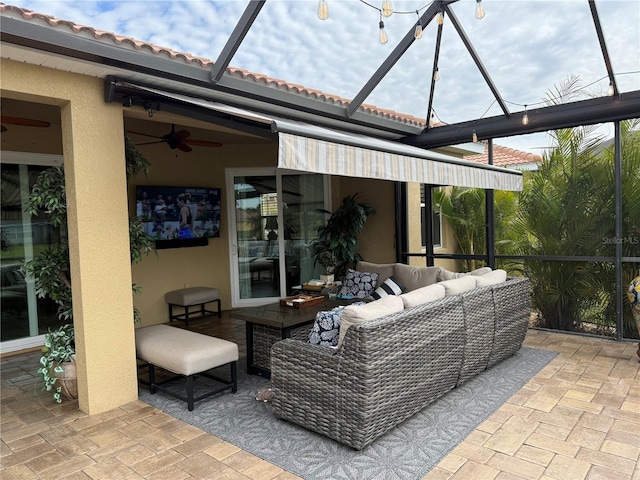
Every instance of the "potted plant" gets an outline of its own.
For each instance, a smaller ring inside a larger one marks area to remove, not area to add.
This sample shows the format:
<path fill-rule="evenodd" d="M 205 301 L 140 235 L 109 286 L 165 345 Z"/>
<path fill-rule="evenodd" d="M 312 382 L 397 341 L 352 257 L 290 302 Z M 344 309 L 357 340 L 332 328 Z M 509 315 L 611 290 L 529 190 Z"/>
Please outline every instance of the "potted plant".
<path fill-rule="evenodd" d="M 321 252 L 320 252 L 317 258 L 317 263 L 324 267 L 325 275 L 320 275 L 320 279 L 324 284 L 329 284 L 334 282 L 334 274 L 337 263 L 337 259 L 333 252 L 326 250 Z"/>
<path fill-rule="evenodd" d="M 41 172 L 33 186 L 28 201 L 27 214 L 34 217 L 44 214 L 48 216 L 51 225 L 59 229 L 59 241 L 35 255 L 33 259 L 25 263 L 22 268 L 27 277 L 34 280 L 35 292 L 38 297 L 52 299 L 58 306 L 57 316 L 65 325 L 46 334 L 38 372 L 43 376 L 45 390 L 49 391 L 54 390 L 53 397 L 59 404 L 63 398 L 77 398 L 77 388 L 73 395 L 71 391 L 75 382 L 75 352 L 69 251 L 66 233 L 67 217 L 65 182 L 64 170 L 62 166 L 55 166 Z M 135 217 L 130 219 L 129 226 L 131 260 L 134 264 L 154 250 L 154 241 L 144 233 L 141 222 Z M 131 140 L 125 137 L 125 153 L 127 181 L 140 172 L 148 173 L 151 165 L 137 150 Z M 139 322 L 139 311 L 134 306 L 134 321 Z M 67 383 L 71 387 L 68 396 L 65 390 Z M 134 284 L 132 288 L 135 294 L 140 288 Z"/>
<path fill-rule="evenodd" d="M 75 344 L 74 329 L 72 324 L 66 324 L 52 331 L 50 330 L 45 336 L 45 343 L 42 349 L 42 354 L 40 360 L 41 367 L 36 371 L 43 376 L 44 389 L 47 391 L 53 391 L 53 398 L 57 403 L 61 403 L 63 397 L 71 400 L 77 398 L 77 379 L 75 361 Z"/>
<path fill-rule="evenodd" d="M 375 209 L 371 206 L 357 201 L 358 193 L 344 197 L 341 205 L 333 213 L 322 209 L 317 211 L 330 215 L 326 225 L 318 228 L 318 238 L 312 242 L 312 255 L 316 264 L 320 263 L 320 256 L 324 257 L 328 252 L 335 257 L 335 273 L 338 278 L 343 278 L 348 268 L 355 267 L 356 263 L 362 259 L 359 253 L 359 246 L 357 238 L 363 228 L 368 216 L 375 213 Z"/>

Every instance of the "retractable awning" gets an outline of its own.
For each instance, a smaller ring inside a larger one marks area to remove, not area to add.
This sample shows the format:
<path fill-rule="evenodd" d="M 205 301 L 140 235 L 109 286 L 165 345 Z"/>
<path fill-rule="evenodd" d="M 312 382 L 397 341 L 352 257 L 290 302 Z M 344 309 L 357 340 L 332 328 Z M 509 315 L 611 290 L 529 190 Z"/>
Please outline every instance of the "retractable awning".
<path fill-rule="evenodd" d="M 372 178 L 394 181 L 503 190 L 522 190 L 522 174 L 518 171 L 467 161 L 451 156 L 392 141 L 349 132 L 344 132 L 303 122 L 263 114 L 204 99 L 121 82 L 128 89 L 133 88 L 166 100 L 199 107 L 243 119 L 271 126 L 271 131 L 278 135 L 278 168 L 342 176 Z"/>

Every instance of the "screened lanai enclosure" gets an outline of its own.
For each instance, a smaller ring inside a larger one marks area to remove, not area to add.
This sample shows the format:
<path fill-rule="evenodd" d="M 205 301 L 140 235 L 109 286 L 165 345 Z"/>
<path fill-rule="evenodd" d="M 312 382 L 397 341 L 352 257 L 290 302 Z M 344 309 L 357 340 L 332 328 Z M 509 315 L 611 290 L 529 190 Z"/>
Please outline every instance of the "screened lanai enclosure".
<path fill-rule="evenodd" d="M 211 75 L 214 83 L 223 82 L 226 65 L 243 66 L 256 51 L 270 47 L 255 43 L 281 28 L 277 20 L 292 14 L 312 35 L 294 51 L 282 45 L 269 50 L 300 68 L 286 79 L 327 92 L 327 80 L 333 92 L 351 100 L 320 115 L 359 125 L 364 102 L 415 116 L 419 121 L 394 137 L 399 142 L 430 149 L 469 142 L 488 142 L 488 164 L 492 164 L 494 142 L 537 153 L 543 158 L 524 177 L 524 189 L 519 193 L 424 184 L 421 190 L 421 251 L 410 250 L 411 224 L 405 183 L 397 183 L 397 240 L 397 261 L 412 262 L 422 258 L 430 266 L 442 259 L 455 259 L 470 269 L 483 265 L 506 268 L 513 275 L 525 275 L 532 279 L 534 308 L 531 325 L 621 338 L 638 338 L 625 288 L 640 271 L 640 136 L 637 119 L 640 106 L 640 8 L 632 2 L 569 1 L 561 2 L 436 1 L 424 4 L 417 2 L 344 2 L 320 0 L 314 13 L 307 2 L 290 9 L 276 2 L 249 2 L 231 36 L 219 54 Z M 443 220 L 453 232 L 450 248 L 443 253 Z"/>
<path fill-rule="evenodd" d="M 382 169 L 365 174 L 394 182 L 396 260 L 428 265 L 454 260 L 461 269 L 487 265 L 532 278 L 533 293 L 532 325 L 630 339 L 639 337 L 625 292 L 640 265 L 640 4 L 625 0 L 508 1 L 488 0 L 307 0 L 232 1 L 126 2 L 130 22 L 114 23 L 125 2 L 100 2 L 89 23 L 97 29 L 129 35 L 143 42 L 173 49 L 159 56 L 138 55 L 139 43 L 123 41 L 125 49 L 49 28 L 43 30 L 8 13 L 2 17 L 2 42 L 105 66 L 104 100 L 153 112 L 158 110 L 238 129 L 263 137 L 265 128 L 284 145 L 305 138 L 305 149 L 339 145 L 390 156 Z M 501 187 L 503 172 L 494 167 L 494 149 L 497 145 L 536 155 L 522 176 L 522 189 Z M 326 174 L 359 176 L 374 154 L 347 161 L 292 163 L 285 168 Z M 482 153 L 488 144 L 488 161 L 481 173 L 444 157 L 453 152 Z M 86 25 L 87 17 L 66 7 L 68 2 L 46 2 L 47 13 Z M 420 159 L 424 154 L 433 165 L 425 174 L 397 167 L 399 158 Z M 459 177 L 447 182 L 447 174 L 430 174 L 448 162 Z M 421 195 L 409 196 L 409 182 L 420 183 Z M 187 60 L 166 66 L 164 57 Z M 22 2 L 25 7 L 41 10 L 36 2 Z"/>

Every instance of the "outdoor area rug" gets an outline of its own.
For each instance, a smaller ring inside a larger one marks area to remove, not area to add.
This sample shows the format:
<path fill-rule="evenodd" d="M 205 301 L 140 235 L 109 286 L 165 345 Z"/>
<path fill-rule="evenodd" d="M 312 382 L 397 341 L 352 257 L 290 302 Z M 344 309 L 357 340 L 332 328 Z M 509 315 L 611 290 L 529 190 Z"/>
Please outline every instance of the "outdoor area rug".
<path fill-rule="evenodd" d="M 140 388 L 140 399 L 171 415 L 237 446 L 267 461 L 308 480 L 418 480 L 428 473 L 446 455 L 557 355 L 553 352 L 523 347 L 514 355 L 450 392 L 379 438 L 362 450 L 358 451 L 291 423 L 274 418 L 271 404 L 255 400 L 258 390 L 270 386 L 270 381 L 255 375 L 248 375 L 242 358 L 238 370 L 238 391 L 234 395 L 228 391 L 195 403 L 195 409 L 189 413 L 186 403 L 160 392 L 152 396 L 146 389 Z M 215 371 L 228 378 L 229 367 Z M 203 377 L 199 377 L 196 383 L 209 381 Z M 175 388 L 183 386 L 179 380 Z"/>

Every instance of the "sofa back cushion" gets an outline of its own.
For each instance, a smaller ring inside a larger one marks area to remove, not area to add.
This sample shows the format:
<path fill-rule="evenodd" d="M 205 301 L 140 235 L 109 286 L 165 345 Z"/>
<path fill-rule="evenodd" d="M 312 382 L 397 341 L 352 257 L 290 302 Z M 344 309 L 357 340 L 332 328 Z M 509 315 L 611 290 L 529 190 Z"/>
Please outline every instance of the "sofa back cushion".
<path fill-rule="evenodd" d="M 442 267 L 417 267 L 399 263 L 395 263 L 393 271 L 393 276 L 397 279 L 399 283 L 405 286 L 407 292 L 436 283 L 438 278 L 438 273 Z"/>
<path fill-rule="evenodd" d="M 363 305 L 349 305 L 343 310 L 341 319 L 338 343 L 338 348 L 342 345 L 347 329 L 354 324 L 362 323 L 394 313 L 403 311 L 404 307 L 403 301 L 399 296 L 391 295 Z"/>
<path fill-rule="evenodd" d="M 417 306 L 440 299 L 445 297 L 445 288 L 437 283 L 429 286 L 419 288 L 410 292 L 405 293 L 399 296 L 403 301 L 405 309 Z"/>
<path fill-rule="evenodd" d="M 445 288 L 445 296 L 456 295 L 476 288 L 477 283 L 477 279 L 482 277 L 474 276 L 465 276 L 455 279 L 442 281 L 438 283 Z"/>
<path fill-rule="evenodd" d="M 499 283 L 505 282 L 507 278 L 507 271 L 500 269 L 496 269 L 496 270 L 476 278 L 477 284 L 478 287 L 491 285 Z"/>
<path fill-rule="evenodd" d="M 492 271 L 491 267 L 483 267 L 476 269 L 469 272 L 451 272 L 443 268 L 439 272 L 438 277 L 438 281 L 443 281 L 450 280 L 462 277 L 468 275 L 479 276 L 483 275 Z"/>
<path fill-rule="evenodd" d="M 369 272 L 378 274 L 378 278 L 376 283 L 375 288 L 377 288 L 386 280 L 393 275 L 394 271 L 394 264 L 380 264 L 362 261 L 359 261 L 356 266 L 356 270 L 360 272 Z"/>

